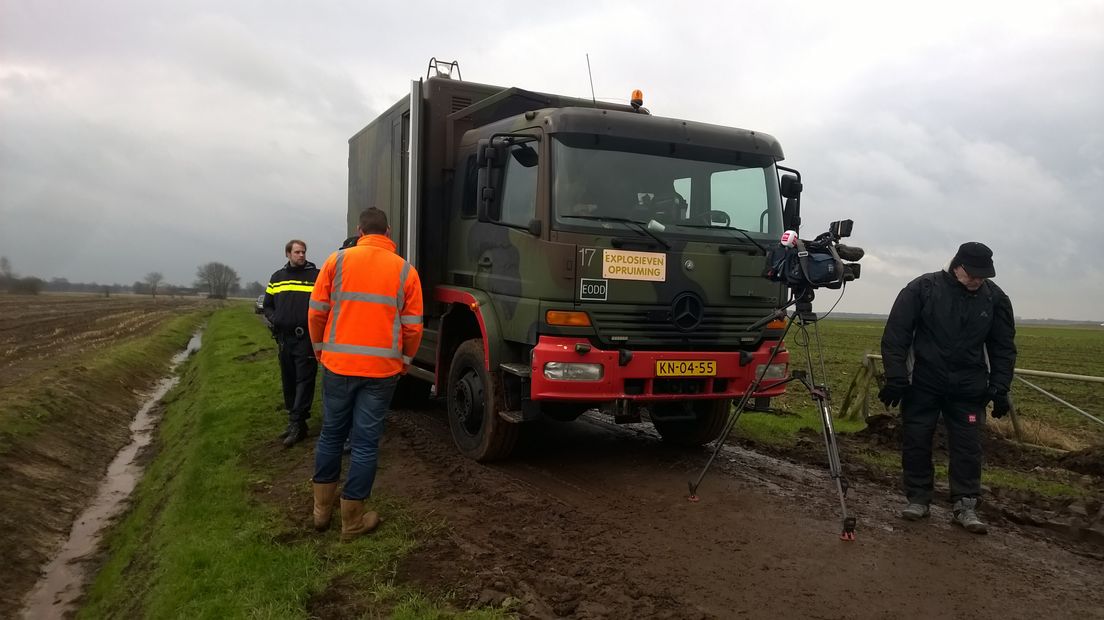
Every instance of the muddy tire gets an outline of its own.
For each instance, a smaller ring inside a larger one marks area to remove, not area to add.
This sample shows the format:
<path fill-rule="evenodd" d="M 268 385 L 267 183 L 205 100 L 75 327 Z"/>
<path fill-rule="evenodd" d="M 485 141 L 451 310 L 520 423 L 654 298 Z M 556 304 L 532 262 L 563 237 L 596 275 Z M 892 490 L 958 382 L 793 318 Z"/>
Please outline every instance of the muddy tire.
<path fill-rule="evenodd" d="M 654 426 L 664 441 L 681 446 L 699 446 L 710 442 L 720 436 L 728 420 L 731 407 L 731 400 L 686 401 L 679 403 L 652 405 L 657 414 L 653 419 Z M 695 420 L 662 420 L 663 413 L 684 416 L 689 413 L 694 413 Z"/>
<path fill-rule="evenodd" d="M 502 385 L 498 373 L 486 371 L 483 344 L 480 339 L 471 339 L 461 344 L 454 355 L 448 379 L 447 406 L 450 430 L 455 444 L 461 453 L 470 458 L 482 462 L 504 458 L 511 453 L 518 439 L 518 425 L 506 421 L 497 414 L 503 407 Z"/>
<path fill-rule="evenodd" d="M 411 376 L 401 376 L 396 386 L 391 403 L 391 409 L 416 409 L 423 408 L 428 404 L 430 397 L 431 384 Z"/>

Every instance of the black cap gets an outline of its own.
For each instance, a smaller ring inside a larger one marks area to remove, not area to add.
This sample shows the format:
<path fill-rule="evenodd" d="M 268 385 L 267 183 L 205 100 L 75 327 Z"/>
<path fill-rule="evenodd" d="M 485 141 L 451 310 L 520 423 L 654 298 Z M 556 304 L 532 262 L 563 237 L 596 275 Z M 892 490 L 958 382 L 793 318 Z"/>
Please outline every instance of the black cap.
<path fill-rule="evenodd" d="M 961 245 L 951 263 L 952 269 L 961 265 L 969 276 L 980 278 L 991 278 L 995 276 L 995 272 L 991 249 L 980 242 L 968 242 Z"/>

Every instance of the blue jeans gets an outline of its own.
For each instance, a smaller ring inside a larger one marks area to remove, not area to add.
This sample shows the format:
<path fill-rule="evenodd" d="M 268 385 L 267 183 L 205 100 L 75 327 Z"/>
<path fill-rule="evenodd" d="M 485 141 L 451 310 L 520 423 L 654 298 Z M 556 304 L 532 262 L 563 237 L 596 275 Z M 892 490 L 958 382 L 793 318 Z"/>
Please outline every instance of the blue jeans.
<path fill-rule="evenodd" d="M 340 479 L 343 444 L 351 434 L 351 452 L 349 472 L 342 494 L 342 499 L 361 500 L 370 497 L 377 469 L 379 441 L 384 431 L 386 418 L 398 377 L 372 378 L 342 375 L 324 369 L 322 398 L 323 426 L 316 445 L 314 483 L 332 483 Z"/>

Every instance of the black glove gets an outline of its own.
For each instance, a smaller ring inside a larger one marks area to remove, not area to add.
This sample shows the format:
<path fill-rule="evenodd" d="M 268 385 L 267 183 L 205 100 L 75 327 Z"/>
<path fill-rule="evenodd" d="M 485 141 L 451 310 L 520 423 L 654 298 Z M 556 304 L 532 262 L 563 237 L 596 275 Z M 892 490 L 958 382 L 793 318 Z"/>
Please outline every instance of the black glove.
<path fill-rule="evenodd" d="M 998 389 L 990 388 L 987 394 L 989 400 L 993 403 L 992 416 L 997 419 L 1001 418 L 1011 410 L 1012 404 L 1008 392 Z"/>
<path fill-rule="evenodd" d="M 910 385 L 906 380 L 900 379 L 891 379 L 886 384 L 879 392 L 878 397 L 881 402 L 887 407 L 894 407 L 899 405 L 901 401 L 910 389 Z"/>

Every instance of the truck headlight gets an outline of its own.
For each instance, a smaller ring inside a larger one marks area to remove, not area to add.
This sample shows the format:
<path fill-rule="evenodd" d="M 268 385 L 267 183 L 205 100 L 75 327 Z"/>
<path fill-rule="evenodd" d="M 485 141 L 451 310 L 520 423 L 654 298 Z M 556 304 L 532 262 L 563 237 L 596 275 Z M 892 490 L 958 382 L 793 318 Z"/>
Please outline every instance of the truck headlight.
<path fill-rule="evenodd" d="M 787 364 L 783 363 L 771 364 L 765 367 L 765 374 L 763 365 L 756 366 L 755 371 L 755 377 L 761 377 L 761 380 L 781 380 L 787 378 Z"/>
<path fill-rule="evenodd" d="M 544 375 L 548 380 L 567 381 L 600 381 L 603 377 L 604 369 L 602 364 L 592 363 L 548 362 L 544 366 Z"/>

